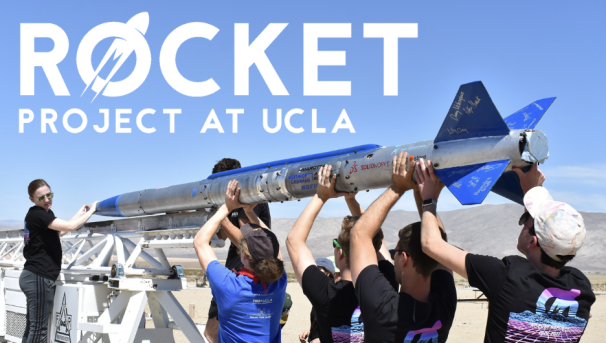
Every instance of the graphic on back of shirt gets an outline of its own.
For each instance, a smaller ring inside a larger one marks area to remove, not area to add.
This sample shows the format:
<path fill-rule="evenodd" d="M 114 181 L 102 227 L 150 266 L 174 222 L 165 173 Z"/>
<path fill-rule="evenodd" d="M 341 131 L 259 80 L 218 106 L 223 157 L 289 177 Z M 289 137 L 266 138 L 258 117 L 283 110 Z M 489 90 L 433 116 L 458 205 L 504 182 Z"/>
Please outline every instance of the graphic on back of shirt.
<path fill-rule="evenodd" d="M 412 343 L 415 338 L 418 337 L 417 343 L 438 343 L 438 330 L 442 328 L 442 324 L 439 319 L 431 328 L 427 328 L 416 330 L 412 330 L 408 332 L 405 338 L 404 343 Z"/>
<path fill-rule="evenodd" d="M 27 223 L 28 222 L 24 221 L 24 243 L 26 246 L 29 242 L 30 238 L 30 233 L 28 228 L 27 227 Z"/>
<path fill-rule="evenodd" d="M 355 343 L 364 342 L 364 325 L 361 316 L 360 306 L 354 310 L 351 320 L 351 325 L 343 325 L 339 327 L 331 327 L 333 342 L 338 343 L 350 342 Z"/>
<path fill-rule="evenodd" d="M 581 294 L 580 290 L 574 289 L 568 291 L 557 288 L 547 288 L 542 293 L 537 301 L 536 310 L 536 314 L 528 310 L 521 313 L 510 313 L 505 339 L 506 342 L 527 342 L 531 341 L 554 342 L 577 342 L 584 331 L 587 321 L 584 319 L 576 316 L 579 305 L 575 298 Z"/>

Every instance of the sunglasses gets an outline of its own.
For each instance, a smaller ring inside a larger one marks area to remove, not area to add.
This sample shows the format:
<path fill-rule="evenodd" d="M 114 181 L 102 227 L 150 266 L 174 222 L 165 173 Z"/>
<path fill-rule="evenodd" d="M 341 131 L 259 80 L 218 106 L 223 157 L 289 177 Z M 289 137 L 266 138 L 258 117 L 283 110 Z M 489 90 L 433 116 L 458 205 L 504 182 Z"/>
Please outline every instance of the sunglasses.
<path fill-rule="evenodd" d="M 49 200 L 53 198 L 54 194 L 55 193 L 50 192 L 50 193 L 43 195 L 39 197 L 38 198 L 39 201 L 42 202 L 45 200 L 45 197 L 49 199 Z"/>
<path fill-rule="evenodd" d="M 389 252 L 392 260 L 394 260 L 396 255 L 396 253 L 402 252 L 408 256 L 410 255 L 404 250 L 398 249 L 389 249 Z"/>
<path fill-rule="evenodd" d="M 520 218 L 519 221 L 519 225 L 524 225 L 524 223 L 529 219 L 527 218 L 531 217 L 531 216 L 529 212 L 524 212 Z"/>
<path fill-rule="evenodd" d="M 342 248 L 340 244 L 338 243 L 337 239 L 333 239 L 333 248 L 338 248 L 342 250 L 343 250 Z M 346 258 L 346 253 L 343 251 L 343 254 Z"/>

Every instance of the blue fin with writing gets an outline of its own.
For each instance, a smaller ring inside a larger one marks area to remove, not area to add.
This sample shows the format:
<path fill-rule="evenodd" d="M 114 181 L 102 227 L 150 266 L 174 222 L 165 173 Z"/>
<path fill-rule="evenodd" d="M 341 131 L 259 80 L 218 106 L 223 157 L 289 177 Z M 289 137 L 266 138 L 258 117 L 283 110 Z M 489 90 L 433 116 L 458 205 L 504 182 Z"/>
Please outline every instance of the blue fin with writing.
<path fill-rule="evenodd" d="M 478 81 L 461 85 L 444 121 L 434 141 L 436 143 L 446 141 L 478 137 L 507 135 L 510 131 L 492 101 L 489 95 L 481 81 Z"/>
<path fill-rule="evenodd" d="M 538 100 L 534 102 L 512 114 L 505 119 L 506 123 L 510 130 L 521 129 L 533 129 L 556 98 L 552 97 Z"/>
<path fill-rule="evenodd" d="M 517 174 L 512 169 L 511 171 L 505 172 L 497 182 L 492 189 L 492 193 L 493 192 L 510 200 L 519 204 L 523 205 L 523 200 L 524 194 L 520 184 L 520 180 Z M 524 173 L 530 170 L 531 166 L 521 168 Z"/>
<path fill-rule="evenodd" d="M 509 165 L 510 161 L 507 159 L 466 166 L 435 170 L 436 175 L 448 188 L 459 201 L 463 205 L 480 204 L 498 181 L 506 167 Z"/>

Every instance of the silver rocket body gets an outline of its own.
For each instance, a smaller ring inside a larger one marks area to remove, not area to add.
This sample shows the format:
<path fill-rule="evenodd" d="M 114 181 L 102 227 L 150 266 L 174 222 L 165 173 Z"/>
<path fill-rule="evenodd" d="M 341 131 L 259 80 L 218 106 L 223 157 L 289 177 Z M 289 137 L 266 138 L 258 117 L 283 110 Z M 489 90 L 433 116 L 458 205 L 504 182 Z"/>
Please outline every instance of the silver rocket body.
<path fill-rule="evenodd" d="M 543 132 L 531 130 L 549 106 L 539 101 L 552 103 L 553 98 L 539 100 L 503 120 L 497 111 L 499 122 L 494 118 L 490 118 L 489 129 L 483 128 L 489 135 L 472 132 L 475 121 L 463 128 L 465 117 L 458 117 L 454 120 L 451 112 L 447 117 L 436 139 L 408 144 L 385 147 L 374 145 L 366 145 L 327 153 L 271 162 L 245 168 L 214 174 L 203 180 L 174 186 L 130 192 L 105 200 L 98 205 L 97 215 L 130 217 L 178 211 L 192 210 L 222 206 L 228 182 L 235 179 L 241 189 L 239 202 L 246 203 L 279 202 L 296 200 L 313 196 L 317 191 L 319 167 L 327 164 L 332 166 L 332 171 L 338 175 L 335 188 L 339 191 L 352 192 L 389 187 L 391 183 L 393 157 L 403 151 L 416 160 L 420 158 L 431 160 L 437 175 L 463 204 L 480 203 L 490 190 L 520 204 L 522 196 L 519 181 L 511 167 L 525 168 L 534 163 L 544 162 L 549 156 L 547 138 Z M 517 117 L 534 119 L 531 128 L 520 126 L 518 122 L 513 122 Z M 453 106 L 471 90 L 463 88 L 473 84 L 478 89 L 477 83 L 462 85 Z M 484 86 L 479 81 L 480 91 L 475 92 L 486 98 Z M 497 135 L 491 127 L 499 125 Z M 532 111 L 534 103 L 540 110 Z"/>

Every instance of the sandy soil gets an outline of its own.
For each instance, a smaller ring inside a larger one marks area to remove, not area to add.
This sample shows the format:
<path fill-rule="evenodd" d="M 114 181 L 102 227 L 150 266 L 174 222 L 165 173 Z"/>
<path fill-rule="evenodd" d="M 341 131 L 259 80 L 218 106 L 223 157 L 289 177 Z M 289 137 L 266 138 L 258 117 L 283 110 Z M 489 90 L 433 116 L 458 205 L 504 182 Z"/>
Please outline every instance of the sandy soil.
<path fill-rule="evenodd" d="M 483 342 L 487 313 L 487 302 L 459 302 L 453 326 L 448 341 L 456 343 L 471 342 Z M 310 327 L 309 316 L 311 305 L 303 293 L 298 283 L 288 283 L 287 292 L 292 296 L 293 304 L 288 321 L 282 331 L 282 342 L 297 342 L 299 333 Z M 195 313 L 194 322 L 201 324 L 205 324 L 207 320 L 207 315 L 211 297 L 210 289 L 206 288 L 191 288 L 174 294 L 187 312 L 190 304 L 195 304 Z M 603 333 L 606 329 L 606 292 L 597 292 L 597 302 L 592 306 L 592 316 L 581 342 L 592 343 L 604 342 Z M 475 294 L 472 290 L 464 288 L 457 288 L 458 298 L 473 298 Z M 179 331 L 175 331 L 175 339 L 177 343 L 184 343 L 188 342 L 184 335 Z M 148 320 L 147 325 L 152 323 Z"/>

